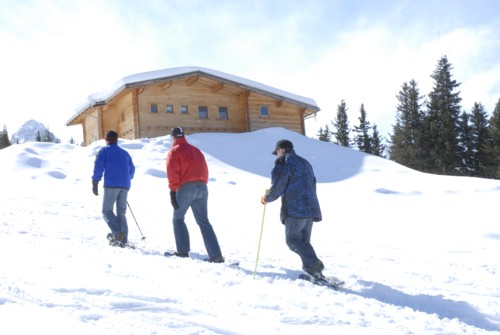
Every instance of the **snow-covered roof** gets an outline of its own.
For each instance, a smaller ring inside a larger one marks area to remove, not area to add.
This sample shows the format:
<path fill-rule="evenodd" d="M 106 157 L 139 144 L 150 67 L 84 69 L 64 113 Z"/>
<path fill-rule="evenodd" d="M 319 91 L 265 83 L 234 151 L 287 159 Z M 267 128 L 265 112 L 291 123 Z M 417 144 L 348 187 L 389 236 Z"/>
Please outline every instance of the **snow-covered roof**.
<path fill-rule="evenodd" d="M 218 71 L 206 68 L 193 66 L 179 67 L 153 71 L 136 74 L 125 77 L 117 82 L 108 89 L 104 91 L 92 94 L 86 100 L 77 110 L 76 114 L 66 123 L 71 123 L 76 117 L 89 108 L 106 103 L 125 88 L 146 84 L 150 82 L 157 82 L 195 74 L 203 75 L 247 89 L 266 95 L 275 97 L 282 100 L 302 105 L 315 111 L 319 111 L 319 108 L 314 100 L 294 94 L 250 80 Z"/>

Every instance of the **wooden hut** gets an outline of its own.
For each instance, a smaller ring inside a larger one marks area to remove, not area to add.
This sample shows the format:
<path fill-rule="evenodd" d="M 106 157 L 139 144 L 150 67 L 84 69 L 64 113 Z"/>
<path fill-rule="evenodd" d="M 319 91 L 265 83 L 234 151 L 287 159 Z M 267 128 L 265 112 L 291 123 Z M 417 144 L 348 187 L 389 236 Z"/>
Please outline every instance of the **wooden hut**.
<path fill-rule="evenodd" d="M 314 100 L 293 94 L 249 80 L 210 69 L 198 67 L 180 67 L 137 74 L 124 78 L 104 92 L 91 95 L 85 103 L 66 124 L 67 126 L 82 125 L 84 146 L 103 138 L 108 129 L 115 130 L 121 138 L 129 139 L 150 138 L 167 135 L 174 126 L 182 126 L 187 134 L 202 132 L 247 132 L 270 127 L 283 127 L 305 135 L 304 120 L 320 111 Z"/>

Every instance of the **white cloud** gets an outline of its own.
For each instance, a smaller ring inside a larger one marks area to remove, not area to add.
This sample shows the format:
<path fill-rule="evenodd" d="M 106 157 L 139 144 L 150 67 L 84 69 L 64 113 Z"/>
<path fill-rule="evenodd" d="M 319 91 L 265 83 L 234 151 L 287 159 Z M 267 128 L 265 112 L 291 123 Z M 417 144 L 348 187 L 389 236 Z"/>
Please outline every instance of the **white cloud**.
<path fill-rule="evenodd" d="M 395 119 L 396 97 L 403 83 L 415 79 L 418 83 L 421 95 L 426 95 L 433 89 L 433 80 L 430 76 L 435 69 L 440 58 L 446 55 L 453 66 L 452 73 L 453 79 L 462 84 L 459 88 L 463 102 L 463 108 L 469 111 L 475 101 L 482 102 L 491 113 L 500 93 L 500 76 L 498 76 L 498 67 L 489 67 L 477 66 L 490 39 L 488 32 L 475 29 L 456 29 L 444 34 L 428 39 L 410 34 L 406 36 L 385 26 L 380 26 L 344 34 L 340 43 L 336 45 L 319 61 L 311 69 L 316 83 L 315 92 L 318 103 L 324 112 L 318 116 L 317 129 L 333 119 L 338 105 L 342 99 L 346 100 L 351 126 L 358 123 L 360 104 L 364 103 L 370 122 L 377 124 L 381 133 L 392 132 L 392 125 Z"/>
<path fill-rule="evenodd" d="M 316 122 L 308 121 L 308 135 L 313 137 L 318 128 L 333 120 L 338 104 L 344 99 L 350 112 L 351 125 L 356 123 L 361 103 L 365 104 L 369 121 L 377 124 L 381 133 L 389 132 L 395 116 L 396 96 L 403 82 L 416 79 L 422 95 L 433 89 L 431 75 L 441 56 L 446 55 L 454 67 L 452 75 L 460 83 L 464 107 L 467 111 L 475 100 L 480 100 L 490 112 L 500 95 L 498 50 L 500 46 L 498 34 L 499 21 L 492 16 L 484 16 L 485 8 L 466 11 L 468 5 L 453 6 L 441 20 L 434 6 L 442 7 L 427 1 L 416 9 L 412 3 L 370 2 L 315 2 L 308 4 L 298 1 L 254 2 L 226 1 L 214 2 L 194 1 L 155 1 L 143 3 L 112 1 L 36 1 L 0 2 L 0 36 L 5 47 L 0 56 L 0 70 L 3 77 L 0 88 L 5 95 L 2 108 L 10 112 L 0 122 L 6 122 L 11 133 L 30 117 L 50 125 L 54 132 L 65 129 L 64 123 L 74 112 L 75 106 L 90 94 L 100 90 L 126 76 L 141 72 L 179 66 L 202 66 L 244 77 L 316 100 L 321 109 Z"/>

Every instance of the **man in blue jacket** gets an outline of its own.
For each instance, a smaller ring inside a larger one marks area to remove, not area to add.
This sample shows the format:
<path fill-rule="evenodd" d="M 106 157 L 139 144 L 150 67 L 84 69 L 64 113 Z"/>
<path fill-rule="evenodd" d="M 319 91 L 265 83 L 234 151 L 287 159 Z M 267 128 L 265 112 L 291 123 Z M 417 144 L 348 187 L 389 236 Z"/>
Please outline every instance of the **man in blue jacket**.
<path fill-rule="evenodd" d="M 313 247 L 310 242 L 313 223 L 323 220 L 316 191 L 316 179 L 312 167 L 308 161 L 295 153 L 293 143 L 285 139 L 277 142 L 275 150 L 271 153 L 278 156 L 271 174 L 272 186 L 260 200 L 264 205 L 281 197 L 282 202 L 280 216 L 281 222 L 285 225 L 286 237 L 286 242 L 290 250 L 298 254 L 302 261 L 303 270 L 315 278 L 324 278 L 322 271 L 324 267 L 323 263 L 317 256 Z"/>
<path fill-rule="evenodd" d="M 129 153 L 117 145 L 118 135 L 115 131 L 109 130 L 105 137 L 107 145 L 100 149 L 95 160 L 92 181 L 93 186 L 92 191 L 97 197 L 98 193 L 98 184 L 104 173 L 104 193 L 102 211 L 104 219 L 112 232 L 107 235 L 111 245 L 124 247 L 128 240 L 128 227 L 126 218 L 127 202 L 128 192 L 131 186 L 131 179 L 133 179 L 135 172 L 135 167 Z M 113 212 L 116 204 L 116 214 Z"/>

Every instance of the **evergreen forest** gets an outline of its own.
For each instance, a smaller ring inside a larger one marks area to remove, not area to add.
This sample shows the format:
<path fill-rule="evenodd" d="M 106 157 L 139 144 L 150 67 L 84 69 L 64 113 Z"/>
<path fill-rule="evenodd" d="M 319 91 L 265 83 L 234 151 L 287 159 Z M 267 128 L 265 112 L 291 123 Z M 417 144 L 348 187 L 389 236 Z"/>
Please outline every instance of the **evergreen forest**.
<path fill-rule="evenodd" d="M 319 140 L 335 143 L 342 146 L 356 148 L 361 151 L 390 159 L 410 168 L 423 172 L 444 175 L 469 176 L 500 179 L 500 98 L 489 118 L 484 106 L 476 101 L 469 112 L 462 108 L 459 88 L 460 84 L 452 76 L 452 65 L 444 55 L 439 61 L 431 77 L 433 81 L 432 91 L 426 96 L 422 95 L 415 80 L 405 81 L 397 95 L 397 101 L 395 121 L 386 146 L 375 124 L 371 124 L 367 117 L 367 111 L 362 103 L 359 110 L 358 124 L 351 128 L 348 119 L 346 102 L 342 100 L 338 107 L 334 120 L 317 132 Z"/>

